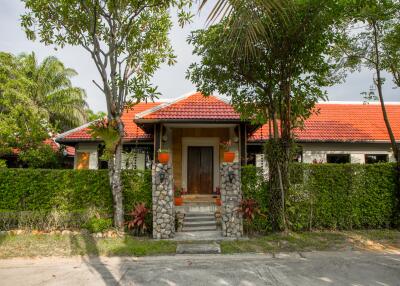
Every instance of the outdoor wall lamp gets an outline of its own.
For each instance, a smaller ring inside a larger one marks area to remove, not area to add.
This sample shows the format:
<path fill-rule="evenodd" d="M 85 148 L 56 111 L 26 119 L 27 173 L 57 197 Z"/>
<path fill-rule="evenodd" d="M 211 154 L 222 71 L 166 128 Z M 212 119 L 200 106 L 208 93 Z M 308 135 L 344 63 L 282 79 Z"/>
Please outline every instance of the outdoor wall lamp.
<path fill-rule="evenodd" d="M 232 180 L 233 182 L 235 176 L 233 171 L 229 171 L 228 174 L 229 182 L 232 183 Z"/>
<path fill-rule="evenodd" d="M 165 174 L 164 173 L 160 173 L 159 176 L 161 184 L 165 179 Z"/>

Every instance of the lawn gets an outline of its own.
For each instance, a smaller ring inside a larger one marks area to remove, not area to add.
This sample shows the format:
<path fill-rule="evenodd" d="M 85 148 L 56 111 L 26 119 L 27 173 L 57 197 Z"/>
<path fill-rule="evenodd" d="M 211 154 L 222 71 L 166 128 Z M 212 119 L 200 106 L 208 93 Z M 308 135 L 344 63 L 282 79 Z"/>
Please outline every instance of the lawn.
<path fill-rule="evenodd" d="M 175 253 L 176 247 L 176 243 L 171 241 L 159 241 L 146 238 L 136 238 L 127 236 L 123 238 L 94 238 L 89 235 L 81 235 L 83 234 L 73 235 L 23 234 L 21 235 L 0 235 L 0 258 L 23 257 L 50 256 L 63 256 L 86 255 L 117 256 L 134 256 L 155 255 L 170 254 Z"/>
<path fill-rule="evenodd" d="M 83 234 L 69 235 L 27 234 L 19 235 L 0 235 L 0 259 L 16 257 L 61 256 L 93 255 L 100 256 L 135 256 L 158 255 L 175 254 L 176 242 L 161 240 L 154 240 L 147 238 L 137 238 L 128 236 L 123 238 L 95 238 L 90 235 Z M 390 230 L 364 230 L 360 231 L 331 231 L 290 233 L 286 235 L 279 233 L 269 234 L 265 236 L 253 237 L 248 240 L 230 241 L 222 241 L 221 248 L 223 254 L 242 253 L 267 253 L 301 251 L 330 250 L 330 251 L 355 250 L 396 251 L 400 254 L 400 231 Z"/>
<path fill-rule="evenodd" d="M 305 232 L 289 233 L 287 236 L 280 233 L 276 233 L 263 236 L 250 238 L 249 240 L 231 241 L 223 241 L 221 244 L 222 253 L 230 254 L 231 253 L 248 253 L 255 252 L 262 253 L 281 252 L 327 250 L 364 250 L 387 251 L 398 251 L 400 254 L 400 231 L 392 230 L 362 230 L 358 231 L 335 231 Z"/>

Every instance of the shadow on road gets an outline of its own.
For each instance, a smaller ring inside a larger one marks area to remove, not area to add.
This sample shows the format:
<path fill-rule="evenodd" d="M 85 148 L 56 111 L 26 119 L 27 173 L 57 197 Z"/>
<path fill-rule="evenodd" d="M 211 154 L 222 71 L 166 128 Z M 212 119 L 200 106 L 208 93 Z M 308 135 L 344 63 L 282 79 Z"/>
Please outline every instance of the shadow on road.
<path fill-rule="evenodd" d="M 77 252 L 76 254 L 82 255 L 82 253 L 87 253 L 87 256 L 82 256 L 83 262 L 87 265 L 89 269 L 96 271 L 102 278 L 105 284 L 109 286 L 119 285 L 120 284 L 108 268 L 101 260 L 99 256 L 100 254 L 96 244 L 96 240 L 93 236 L 89 235 L 85 235 L 79 236 L 83 239 L 81 240 L 76 237 L 78 236 L 70 235 L 71 248 L 73 252 Z"/>

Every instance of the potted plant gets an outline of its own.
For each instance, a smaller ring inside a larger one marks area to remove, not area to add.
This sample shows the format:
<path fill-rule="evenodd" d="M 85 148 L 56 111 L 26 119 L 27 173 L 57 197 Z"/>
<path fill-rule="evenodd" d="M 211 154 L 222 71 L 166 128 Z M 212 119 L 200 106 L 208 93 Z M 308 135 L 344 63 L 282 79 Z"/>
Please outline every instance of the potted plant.
<path fill-rule="evenodd" d="M 158 152 L 158 161 L 163 164 L 167 164 L 169 161 L 169 156 L 170 158 L 169 150 L 165 149 L 159 149 Z"/>
<path fill-rule="evenodd" d="M 179 188 L 175 188 L 174 191 L 174 202 L 175 206 L 181 206 L 183 203 L 183 199 L 181 195 L 182 195 L 182 190 Z"/>
<path fill-rule="evenodd" d="M 228 162 L 230 163 L 234 161 L 235 157 L 235 152 L 229 151 L 232 144 L 231 140 L 226 140 L 228 141 L 221 141 L 220 144 L 223 147 L 224 151 L 224 162 Z"/>

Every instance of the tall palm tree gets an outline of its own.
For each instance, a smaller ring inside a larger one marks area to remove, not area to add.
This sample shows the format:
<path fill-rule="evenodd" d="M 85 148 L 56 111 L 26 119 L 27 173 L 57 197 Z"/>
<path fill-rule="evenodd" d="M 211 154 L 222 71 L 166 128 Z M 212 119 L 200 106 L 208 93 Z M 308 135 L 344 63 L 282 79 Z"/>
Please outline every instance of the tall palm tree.
<path fill-rule="evenodd" d="M 34 53 L 29 54 L 24 54 L 18 57 L 19 64 L 22 72 L 28 80 L 29 89 L 30 93 L 30 97 L 36 106 L 43 111 L 51 125 L 58 131 L 63 131 L 83 124 L 87 119 L 86 111 L 88 107 L 86 101 L 86 94 L 83 89 L 73 86 L 71 82 L 71 77 L 78 75 L 76 71 L 70 68 L 66 68 L 62 62 L 55 57 L 47 57 L 40 64 Z"/>

